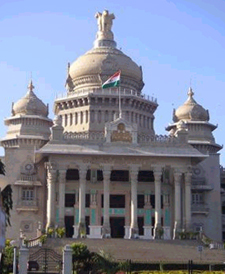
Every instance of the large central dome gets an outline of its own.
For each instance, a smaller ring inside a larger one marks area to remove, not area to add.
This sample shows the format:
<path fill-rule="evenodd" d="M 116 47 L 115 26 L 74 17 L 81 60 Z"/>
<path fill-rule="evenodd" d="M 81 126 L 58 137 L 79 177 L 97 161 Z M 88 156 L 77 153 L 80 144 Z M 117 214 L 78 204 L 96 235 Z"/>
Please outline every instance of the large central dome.
<path fill-rule="evenodd" d="M 107 18 L 108 22 L 103 25 L 99 25 L 99 30 L 97 33 L 97 38 L 94 44 L 94 48 L 89 51 L 72 63 L 68 70 L 67 84 L 69 91 L 78 91 L 78 90 L 92 87 L 93 88 L 100 88 L 103 82 L 105 82 L 109 76 L 113 75 L 116 71 L 121 70 L 121 87 L 126 88 L 132 89 L 140 92 L 144 84 L 142 78 L 142 70 L 132 59 L 116 48 L 116 44 L 113 38 L 113 33 L 111 32 L 112 20 L 115 18 L 113 14 L 109 14 L 107 10 L 102 13 L 96 13 L 96 19 L 100 16 Z"/>

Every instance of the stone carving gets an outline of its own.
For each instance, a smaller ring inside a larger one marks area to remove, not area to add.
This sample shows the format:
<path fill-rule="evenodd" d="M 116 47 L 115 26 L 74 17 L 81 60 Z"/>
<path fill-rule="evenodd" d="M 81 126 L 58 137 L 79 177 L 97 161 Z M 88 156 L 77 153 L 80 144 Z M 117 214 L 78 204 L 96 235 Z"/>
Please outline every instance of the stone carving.
<path fill-rule="evenodd" d="M 108 10 L 104 10 L 103 13 L 98 12 L 95 14 L 95 18 L 97 18 L 98 27 L 99 31 L 104 31 L 102 32 L 107 31 L 105 32 L 110 31 L 111 31 L 112 25 L 112 20 L 116 18 L 115 17 L 113 13 L 111 14 L 109 14 Z"/>
<path fill-rule="evenodd" d="M 121 124 L 118 124 L 117 129 L 112 132 L 111 139 L 112 142 L 122 141 L 123 142 L 127 142 L 131 143 L 132 141 L 132 136 L 130 132 L 126 131 L 125 125 L 123 123 L 119 123 Z"/>
<path fill-rule="evenodd" d="M 111 45 L 113 43 L 112 47 L 113 45 L 115 48 L 115 43 L 113 40 L 113 34 L 111 30 L 112 26 L 112 20 L 116 18 L 115 17 L 114 14 L 108 14 L 110 13 L 106 10 L 104 10 L 103 13 L 98 12 L 95 14 L 95 18 L 97 18 L 98 27 L 97 40 L 98 41 L 108 40 Z"/>

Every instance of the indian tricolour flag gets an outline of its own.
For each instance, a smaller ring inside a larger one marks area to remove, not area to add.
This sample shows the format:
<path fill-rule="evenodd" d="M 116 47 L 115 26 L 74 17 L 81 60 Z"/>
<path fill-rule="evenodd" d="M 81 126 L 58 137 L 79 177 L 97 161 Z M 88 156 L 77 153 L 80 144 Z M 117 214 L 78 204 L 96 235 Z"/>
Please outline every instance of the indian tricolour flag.
<path fill-rule="evenodd" d="M 104 83 L 103 83 L 102 87 L 103 89 L 112 87 L 116 87 L 119 86 L 120 82 L 120 78 L 121 72 L 120 70 L 118 71 L 114 74 Z"/>

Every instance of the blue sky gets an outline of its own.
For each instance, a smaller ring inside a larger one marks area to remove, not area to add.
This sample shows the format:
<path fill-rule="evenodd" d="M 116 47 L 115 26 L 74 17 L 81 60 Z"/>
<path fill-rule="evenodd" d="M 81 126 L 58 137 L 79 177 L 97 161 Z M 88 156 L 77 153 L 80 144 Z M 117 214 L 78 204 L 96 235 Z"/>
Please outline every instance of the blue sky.
<path fill-rule="evenodd" d="M 95 13 L 107 9 L 115 14 L 116 18 L 113 23 L 113 31 L 118 47 L 138 64 L 142 66 L 145 85 L 143 92 L 157 98 L 159 106 L 155 114 L 155 130 L 157 134 L 165 134 L 165 127 L 172 122 L 172 110 L 183 104 L 187 97 L 187 92 L 191 79 L 196 101 L 210 111 L 210 122 L 219 126 L 214 132 L 217 143 L 224 144 L 225 118 L 225 1 L 219 0 L 166 0 L 135 0 L 105 1 L 101 0 L 89 1 L 66 0 L 62 1 L 45 0 L 0 0 L 0 92 L 1 98 L 0 119 L 1 123 L 0 136 L 4 138 L 6 131 L 3 120 L 11 115 L 11 104 L 25 95 L 31 71 L 36 95 L 44 102 L 50 104 L 50 117 L 53 117 L 52 106 L 56 94 L 65 93 L 64 86 L 68 62 L 72 62 L 91 48 L 95 39 L 97 28 Z M 221 150 L 221 163 L 225 166 L 225 152 Z M 0 154 L 5 153 L 0 149 Z"/>

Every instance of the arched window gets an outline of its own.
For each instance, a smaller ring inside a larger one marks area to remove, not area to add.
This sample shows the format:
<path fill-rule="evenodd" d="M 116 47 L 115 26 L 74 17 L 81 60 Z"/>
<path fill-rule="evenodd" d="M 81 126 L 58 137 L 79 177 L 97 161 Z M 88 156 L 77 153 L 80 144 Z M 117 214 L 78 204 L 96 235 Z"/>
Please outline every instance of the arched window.
<path fill-rule="evenodd" d="M 78 113 L 75 113 L 75 124 L 79 123 L 78 122 Z"/>
<path fill-rule="evenodd" d="M 98 123 L 101 123 L 101 117 L 102 119 L 101 114 L 101 110 L 99 110 L 98 113 Z"/>
<path fill-rule="evenodd" d="M 91 123 L 94 123 L 95 119 L 95 111 L 93 109 L 91 112 Z"/>
<path fill-rule="evenodd" d="M 72 120 L 73 116 L 72 118 L 72 114 L 70 114 L 70 126 L 71 126 L 73 121 Z"/>
<path fill-rule="evenodd" d="M 68 117 L 66 113 L 65 115 L 65 126 L 67 126 L 68 121 Z"/>
<path fill-rule="evenodd" d="M 89 119 L 88 115 L 89 113 L 86 109 L 86 123 L 88 123 L 88 117 Z"/>
<path fill-rule="evenodd" d="M 114 121 L 115 117 L 115 111 L 112 111 L 112 117 L 111 121 Z"/>
<path fill-rule="evenodd" d="M 105 112 L 105 122 L 108 122 L 109 118 L 109 114 L 107 109 Z"/>

